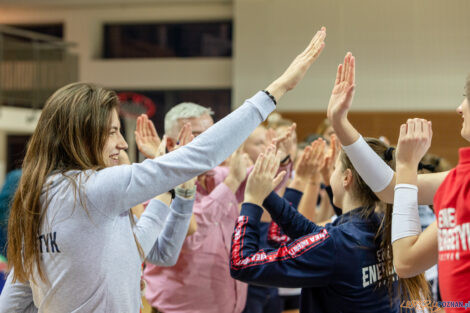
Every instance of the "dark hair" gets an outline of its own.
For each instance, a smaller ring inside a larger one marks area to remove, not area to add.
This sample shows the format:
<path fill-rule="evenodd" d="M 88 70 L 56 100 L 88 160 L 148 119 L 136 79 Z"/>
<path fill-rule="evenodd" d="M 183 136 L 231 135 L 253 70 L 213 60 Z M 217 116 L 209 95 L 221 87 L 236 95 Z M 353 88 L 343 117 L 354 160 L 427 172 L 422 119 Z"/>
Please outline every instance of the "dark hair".
<path fill-rule="evenodd" d="M 375 194 L 362 179 L 346 155 L 343 150 L 340 155 L 340 159 L 343 170 L 351 169 L 353 179 L 352 188 L 353 195 L 363 204 L 363 208 L 359 215 L 366 217 L 372 216 L 379 205 L 384 206 L 384 214 L 376 233 L 375 237 L 377 250 L 383 249 L 385 257 L 385 273 L 394 273 L 393 262 L 393 251 L 391 241 L 391 225 L 393 205 L 382 203 Z M 429 287 L 423 273 L 414 277 L 404 279 L 402 278 L 398 279 L 402 295 L 404 299 L 419 300 L 428 298 L 429 294 Z M 395 165 L 394 148 L 387 145 L 379 139 L 371 138 L 365 138 L 366 141 L 373 150 L 393 169 L 395 169 Z M 385 283 L 388 288 L 391 304 L 393 300 L 393 289 L 394 277 L 392 275 L 384 277 Z"/>

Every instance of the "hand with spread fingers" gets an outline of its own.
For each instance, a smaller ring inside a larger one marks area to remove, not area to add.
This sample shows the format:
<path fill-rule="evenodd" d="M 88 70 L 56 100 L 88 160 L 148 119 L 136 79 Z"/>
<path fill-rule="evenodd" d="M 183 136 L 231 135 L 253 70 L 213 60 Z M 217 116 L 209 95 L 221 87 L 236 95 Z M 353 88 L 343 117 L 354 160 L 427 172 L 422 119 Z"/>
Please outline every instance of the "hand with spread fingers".
<path fill-rule="evenodd" d="M 280 152 L 276 152 L 275 147 L 271 145 L 266 149 L 265 153 L 261 153 L 258 157 L 254 167 L 248 178 L 245 194 L 245 202 L 253 203 L 261 206 L 264 200 L 282 180 L 286 173 L 284 170 L 276 176 L 276 174 L 279 168 L 280 158 Z"/>
<path fill-rule="evenodd" d="M 283 160 L 288 156 L 289 156 L 291 150 L 294 145 L 294 137 L 293 135 L 296 128 L 296 123 L 293 123 L 283 134 L 277 137 L 274 137 L 275 132 L 268 132 L 267 135 L 268 143 L 270 143 L 274 144 L 276 148 L 281 154 L 281 160 Z"/>
<path fill-rule="evenodd" d="M 172 148 L 170 152 L 175 150 L 187 144 L 193 140 L 194 139 L 194 135 L 192 133 L 192 128 L 190 123 L 186 123 L 182 128 L 179 133 L 177 139 L 176 145 Z"/>
<path fill-rule="evenodd" d="M 135 137 L 137 146 L 140 152 L 147 158 L 154 158 L 159 156 L 159 147 L 161 143 L 160 139 L 153 123 L 146 114 L 141 114 L 137 119 L 137 125 L 135 133 Z"/>
<path fill-rule="evenodd" d="M 417 180 L 417 169 L 419 163 L 430 147 L 432 138 L 432 131 L 431 122 L 423 119 L 414 118 L 416 119 L 409 119 L 406 123 L 401 125 L 399 137 L 396 152 L 397 183 L 399 183 L 403 178 L 401 174 L 408 173 L 413 176 L 413 180 Z"/>
<path fill-rule="evenodd" d="M 295 170 L 295 174 L 294 178 L 289 187 L 303 192 L 306 186 L 309 181 L 315 182 L 317 181 L 324 164 L 324 157 L 325 143 L 323 139 L 317 139 L 310 145 L 305 148 L 299 160 L 296 165 Z"/>
<path fill-rule="evenodd" d="M 315 61 L 321 53 L 325 45 L 324 41 L 326 36 L 326 28 L 322 27 L 314 36 L 305 50 L 296 57 L 283 74 L 267 87 L 266 89 L 277 101 L 288 91 L 293 89 L 303 78 L 310 67 Z"/>
<path fill-rule="evenodd" d="M 311 143 L 312 153 L 312 170 L 310 174 L 310 179 L 313 176 L 320 174 L 323 169 L 325 166 L 326 157 L 325 156 L 326 142 L 321 138 L 318 139 Z"/>
<path fill-rule="evenodd" d="M 225 178 L 224 182 L 232 191 L 235 194 L 240 185 L 246 178 L 247 174 L 247 170 L 250 165 L 250 159 L 248 154 L 244 153 L 244 148 L 242 144 L 233 154 L 230 159 L 229 168 L 229 175 Z"/>
<path fill-rule="evenodd" d="M 344 58 L 344 63 L 338 66 L 336 78 L 329 102 L 328 106 L 327 115 L 332 123 L 338 122 L 347 117 L 347 114 L 351 106 L 355 88 L 355 58 L 349 51 Z"/>

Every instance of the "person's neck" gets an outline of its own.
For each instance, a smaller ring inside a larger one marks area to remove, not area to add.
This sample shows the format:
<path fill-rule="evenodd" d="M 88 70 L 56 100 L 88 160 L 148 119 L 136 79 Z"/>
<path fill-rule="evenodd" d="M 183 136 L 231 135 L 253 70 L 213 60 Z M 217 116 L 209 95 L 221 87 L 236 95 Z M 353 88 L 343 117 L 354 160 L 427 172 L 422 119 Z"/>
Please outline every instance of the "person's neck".
<path fill-rule="evenodd" d="M 348 192 L 346 192 L 343 199 L 341 208 L 342 208 L 343 215 L 344 214 L 353 210 L 357 208 L 362 206 L 362 203 L 356 199 Z"/>

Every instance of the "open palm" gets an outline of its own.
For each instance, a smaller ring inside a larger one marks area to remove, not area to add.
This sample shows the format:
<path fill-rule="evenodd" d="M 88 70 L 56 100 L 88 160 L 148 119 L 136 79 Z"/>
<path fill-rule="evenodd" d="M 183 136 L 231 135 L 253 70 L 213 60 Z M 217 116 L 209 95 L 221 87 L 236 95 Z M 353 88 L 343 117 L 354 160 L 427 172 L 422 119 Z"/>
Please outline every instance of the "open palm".
<path fill-rule="evenodd" d="M 351 106 L 354 93 L 355 83 L 355 59 L 349 51 L 345 56 L 344 63 L 338 66 L 337 74 L 333 90 L 329 101 L 327 114 L 330 121 L 339 120 L 346 117 Z"/>
<path fill-rule="evenodd" d="M 135 137 L 137 145 L 139 150 L 145 157 L 150 158 L 156 158 L 159 154 L 159 147 L 161 143 L 161 139 L 159 137 L 154 125 L 152 121 L 148 119 L 147 115 L 143 114 L 137 118 L 137 127 L 135 133 Z"/>

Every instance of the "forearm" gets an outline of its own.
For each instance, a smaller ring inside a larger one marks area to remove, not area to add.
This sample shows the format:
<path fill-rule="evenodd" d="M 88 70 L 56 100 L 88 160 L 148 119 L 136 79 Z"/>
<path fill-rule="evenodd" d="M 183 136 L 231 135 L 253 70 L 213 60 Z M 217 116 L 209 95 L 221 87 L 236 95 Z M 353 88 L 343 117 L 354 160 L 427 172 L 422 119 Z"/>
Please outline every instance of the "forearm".
<path fill-rule="evenodd" d="M 306 186 L 304 190 L 304 194 L 298 208 L 299 213 L 300 213 L 308 219 L 313 222 L 317 222 L 316 215 L 316 209 L 319 192 L 320 187 L 320 183 L 318 181 L 312 180 Z"/>
<path fill-rule="evenodd" d="M 194 199 L 184 199 L 177 196 L 172 203 L 170 209 L 171 211 L 165 223 L 161 233 L 157 238 L 152 248 L 147 256 L 147 259 L 150 263 L 161 266 L 172 266 L 176 264 L 187 233 L 191 218 Z"/>
<path fill-rule="evenodd" d="M 350 122 L 347 118 L 348 117 L 344 117 L 339 119 L 334 119 L 331 121 L 336 135 L 340 141 L 342 146 L 346 146 L 352 144 L 358 140 L 360 136 L 360 134 Z"/>
<path fill-rule="evenodd" d="M 392 243 L 393 249 L 393 262 L 398 275 L 403 278 L 413 277 L 414 276 L 425 271 L 437 263 L 438 259 L 438 240 L 437 225 L 435 221 L 423 231 L 421 234 L 402 238 Z"/>
<path fill-rule="evenodd" d="M 227 187 L 231 190 L 233 194 L 236 194 L 239 187 L 240 187 L 241 181 L 237 180 L 236 178 L 229 174 L 225 179 L 224 182 Z"/>
<path fill-rule="evenodd" d="M 288 245 L 283 244 L 277 249 L 259 249 L 259 220 L 263 210 L 259 207 L 249 203 L 244 203 L 240 216 L 237 221 L 232 239 L 232 244 L 230 264 L 230 272 L 233 278 L 249 283 L 271 286 L 286 287 L 298 287 L 323 286 L 328 284 L 334 267 L 336 250 L 333 240 L 325 229 L 320 232 L 293 242 Z"/>
<path fill-rule="evenodd" d="M 86 183 L 86 193 L 89 200 L 97 207 L 102 207 L 106 202 L 106 207 L 114 208 L 119 213 L 147 200 L 172 188 L 191 178 L 199 175 L 218 165 L 230 155 L 268 115 L 275 107 L 273 102 L 266 94 L 259 92 L 242 106 L 214 125 L 187 145 L 177 150 L 158 158 L 130 165 L 115 166 L 93 173 Z M 132 197 L 124 196 L 131 193 Z"/>
<path fill-rule="evenodd" d="M 393 200 L 393 192 L 391 193 L 395 183 L 394 176 L 394 172 L 374 150 L 369 145 L 363 138 L 359 135 L 355 141 L 347 145 L 342 142 L 343 150 L 347 155 L 356 170 L 364 181 L 371 189 L 374 192 L 384 201 Z"/>
<path fill-rule="evenodd" d="M 303 197 L 303 192 L 299 190 L 291 188 L 286 188 L 285 192 L 284 193 L 283 198 L 289 202 L 291 206 L 295 208 L 296 209 L 298 209 L 299 205 L 300 202 Z"/>
<path fill-rule="evenodd" d="M 161 233 L 163 229 L 164 224 L 167 218 L 170 213 L 170 208 L 166 204 L 159 200 L 153 198 L 148 204 L 145 210 L 137 222 L 133 230 L 137 240 L 142 248 L 145 256 L 147 255 L 152 248 L 156 240 Z"/>
<path fill-rule="evenodd" d="M 421 231 L 421 227 L 418 209 L 418 204 L 417 197 L 418 189 L 416 185 L 417 181 L 416 166 L 412 165 L 413 169 L 403 164 L 397 163 L 397 184 L 395 188 L 395 199 L 392 217 L 392 243 L 394 255 L 393 257 L 397 273 L 402 276 L 408 276 L 410 272 L 414 272 L 414 262 L 409 262 L 413 259 L 408 257 L 413 252 L 413 247 L 418 241 Z"/>
<path fill-rule="evenodd" d="M 279 81 L 275 80 L 277 81 L 272 82 L 265 90 L 269 92 L 276 100 L 277 101 L 279 101 L 287 91 L 287 90 L 283 84 L 279 83 Z"/>
<path fill-rule="evenodd" d="M 295 239 L 318 230 L 318 226 L 307 219 L 290 205 L 290 203 L 273 192 L 263 201 L 263 207 L 269 212 L 272 218 L 290 238 Z"/>

